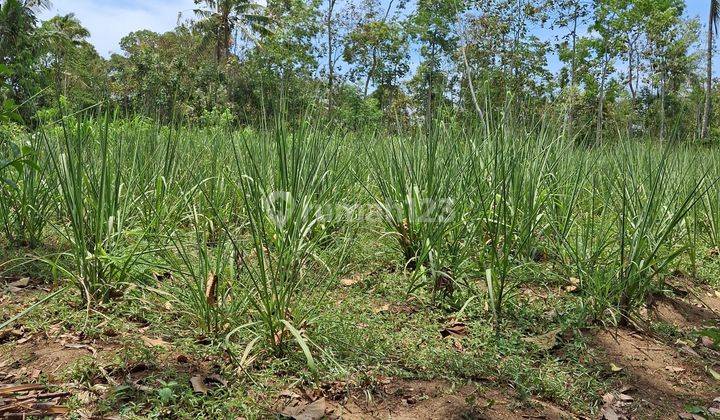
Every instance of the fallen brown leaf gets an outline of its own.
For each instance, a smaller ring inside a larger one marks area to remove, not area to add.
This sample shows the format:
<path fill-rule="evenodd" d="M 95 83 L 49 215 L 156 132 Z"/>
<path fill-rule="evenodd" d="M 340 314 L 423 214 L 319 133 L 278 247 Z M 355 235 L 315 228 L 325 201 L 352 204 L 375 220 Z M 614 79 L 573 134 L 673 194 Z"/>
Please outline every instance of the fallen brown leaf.
<path fill-rule="evenodd" d="M 626 394 L 621 393 L 617 396 L 620 401 L 627 402 L 631 402 L 635 399 L 633 397 Z"/>
<path fill-rule="evenodd" d="M 464 348 L 460 340 L 453 338 L 452 340 L 452 344 L 455 349 L 459 352 L 464 352 Z"/>
<path fill-rule="evenodd" d="M 8 286 L 16 288 L 24 288 L 28 286 L 29 284 L 29 280 L 30 280 L 27 276 L 16 281 L 9 283 L 8 282 Z"/>
<path fill-rule="evenodd" d="M 285 389 L 277 396 L 287 398 L 291 400 L 294 400 L 302 398 L 299 394 L 289 389 Z"/>
<path fill-rule="evenodd" d="M 360 276 L 356 274 L 349 278 L 345 278 L 340 280 L 341 285 L 348 287 L 356 284 L 361 281 L 361 277 Z"/>
<path fill-rule="evenodd" d="M 703 346 L 710 348 L 711 348 L 715 345 L 714 340 L 710 337 L 706 336 L 702 336 L 701 338 L 701 342 Z"/>
<path fill-rule="evenodd" d="M 16 341 L 16 344 L 23 344 L 31 340 L 33 338 L 30 336 L 26 336 L 22 338 L 21 338 Z"/>
<path fill-rule="evenodd" d="M 602 396 L 603 403 L 606 404 L 612 404 L 615 400 L 615 394 L 611 392 L 608 392 Z"/>
<path fill-rule="evenodd" d="M 458 321 L 454 321 L 447 326 L 442 330 L 440 331 L 441 337 L 445 338 L 449 336 L 466 336 L 468 332 L 468 328 L 466 324 Z"/>
<path fill-rule="evenodd" d="M 208 394 L 206 393 L 210 390 L 205 386 L 203 377 L 199 376 L 195 376 L 191 377 L 190 382 L 195 393 L 204 394 Z"/>
<path fill-rule="evenodd" d="M 321 398 L 311 403 L 306 405 L 301 404 L 293 407 L 286 407 L 281 414 L 296 420 L 318 420 L 324 418 L 326 413 L 327 407 L 325 398 Z"/>
<path fill-rule="evenodd" d="M 385 304 L 379 307 L 375 307 L 373 308 L 373 312 L 374 314 L 378 314 L 382 312 L 386 312 L 389 311 L 390 307 L 390 305 L 389 304 Z"/>
<path fill-rule="evenodd" d="M 541 335 L 532 337 L 525 337 L 521 339 L 528 343 L 533 344 L 539 348 L 543 351 L 548 351 L 552 349 L 557 346 L 557 336 L 561 331 L 560 329 L 556 329 Z"/>
<path fill-rule="evenodd" d="M 72 349 L 84 349 L 90 351 L 95 357 L 97 354 L 97 350 L 91 346 L 86 344 L 64 343 L 64 347 Z"/>
<path fill-rule="evenodd" d="M 607 420 L 619 420 L 620 418 L 618 414 L 611 408 L 603 408 L 601 412 L 601 418 Z"/>
<path fill-rule="evenodd" d="M 14 393 L 27 391 L 34 390 L 44 389 L 45 387 L 44 385 L 36 384 L 18 384 L 16 385 L 0 385 L 0 395 L 10 395 Z"/>
<path fill-rule="evenodd" d="M 193 388 L 194 392 L 201 394 L 207 394 L 211 389 L 223 387 L 227 387 L 227 381 L 215 373 L 207 376 L 197 375 L 192 376 L 190 380 L 191 384 Z"/>
<path fill-rule="evenodd" d="M 680 348 L 680 351 L 687 354 L 695 357 L 700 358 L 700 355 L 694 350 L 689 346 L 685 345 Z"/>
<path fill-rule="evenodd" d="M 170 347 L 170 343 L 167 342 L 159 338 L 152 338 L 144 336 L 141 336 L 141 339 L 146 346 L 151 347 L 161 347 L 166 349 Z"/>
<path fill-rule="evenodd" d="M 206 301 L 209 306 L 215 306 L 217 301 L 217 276 L 214 272 L 209 272 L 206 282 L 205 291 L 205 295 Z"/>

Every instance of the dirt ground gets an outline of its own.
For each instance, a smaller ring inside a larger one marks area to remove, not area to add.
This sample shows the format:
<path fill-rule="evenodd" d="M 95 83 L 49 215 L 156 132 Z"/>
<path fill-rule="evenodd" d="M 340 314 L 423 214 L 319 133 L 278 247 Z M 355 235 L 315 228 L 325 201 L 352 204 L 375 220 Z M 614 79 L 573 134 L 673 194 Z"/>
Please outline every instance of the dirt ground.
<path fill-rule="evenodd" d="M 414 380 L 380 377 L 372 384 L 354 385 L 343 383 L 327 383 L 312 389 L 294 387 L 274 396 L 267 396 L 267 413 L 298 419 L 340 418 L 346 419 L 491 419 L 543 418 L 548 419 L 583 418 L 703 418 L 720 414 L 720 377 L 715 377 L 720 370 L 720 354 L 715 343 L 698 333 L 697 340 L 678 339 L 675 343 L 647 328 L 603 328 L 586 331 L 594 364 L 609 367 L 612 387 L 603 395 L 599 412 L 575 413 L 539 399 L 521 400 L 509 384 L 469 381 L 459 384 L 441 380 Z M 22 418 L 29 415 L 92 418 L 92 401 L 104 397 L 112 386 L 122 383 L 142 388 L 141 379 L 148 366 L 125 366 L 121 372 L 101 367 L 114 365 L 126 342 L 113 336 L 89 340 L 80 335 L 62 334 L 51 329 L 43 334 L 30 334 L 21 327 L 0 333 L 0 418 Z M 670 325 L 686 333 L 701 332 L 703 328 L 720 326 L 720 294 L 708 288 L 684 288 L 674 297 L 656 297 L 646 312 L 646 320 Z M 80 386 L 61 374 L 82 359 L 96 360 L 101 372 L 92 387 Z M 161 369 L 169 363 L 190 373 L 203 372 L 204 366 L 169 351 L 154 369 Z M 140 336 L 146 347 L 170 345 L 160 339 Z M 72 396 L 88 406 L 72 409 L 67 404 Z M 697 407 L 703 414 L 693 413 Z"/>

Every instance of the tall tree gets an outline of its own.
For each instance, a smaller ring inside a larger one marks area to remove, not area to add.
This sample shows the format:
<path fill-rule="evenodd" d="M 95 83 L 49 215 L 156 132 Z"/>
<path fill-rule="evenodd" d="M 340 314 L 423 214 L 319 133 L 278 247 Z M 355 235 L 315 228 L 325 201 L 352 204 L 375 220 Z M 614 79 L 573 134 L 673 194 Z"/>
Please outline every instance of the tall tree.
<path fill-rule="evenodd" d="M 334 77 L 334 69 L 335 65 L 334 56 L 334 45 L 335 41 L 334 37 L 336 31 L 334 27 L 334 11 L 336 3 L 336 0 L 328 0 L 328 5 L 325 22 L 327 38 L 327 64 L 328 78 L 327 99 L 328 115 L 332 115 L 333 107 Z"/>
<path fill-rule="evenodd" d="M 262 12 L 262 6 L 251 0 L 195 0 L 195 4 L 204 6 L 193 11 L 202 18 L 200 24 L 206 27 L 207 31 L 212 34 L 215 39 L 215 56 L 219 65 L 225 65 L 230 54 L 234 39 L 236 39 L 237 31 L 241 32 L 243 36 L 255 40 L 255 34 L 265 34 L 269 32 L 269 19 Z"/>
<path fill-rule="evenodd" d="M 718 31 L 718 24 L 720 21 L 720 0 L 711 0 L 708 22 L 707 47 L 706 80 L 706 86 L 704 110 L 702 124 L 701 138 L 706 139 L 708 135 L 712 108 L 712 68 L 714 41 L 714 36 Z"/>
<path fill-rule="evenodd" d="M 272 22 L 282 22 L 271 33 L 262 37 L 262 48 L 252 48 L 244 58 L 239 68 L 244 82 L 238 94 L 239 105 L 247 110 L 247 115 L 252 118 L 266 116 L 271 117 L 284 111 L 291 115 L 300 115 L 307 110 L 308 105 L 325 97 L 325 83 L 320 84 L 314 77 L 319 69 L 322 46 L 316 41 L 324 26 L 324 16 L 321 12 L 321 0 L 268 0 L 265 11 Z M 258 110 L 264 111 L 265 115 L 258 115 Z"/>
<path fill-rule="evenodd" d="M 618 44 L 622 42 L 617 36 L 612 23 L 617 17 L 616 3 L 612 0 L 602 0 L 596 9 L 592 28 L 599 36 L 595 43 L 595 47 L 600 63 L 600 80 L 597 98 L 596 135 L 596 142 L 599 144 L 603 142 L 605 115 L 606 110 L 605 105 L 608 84 L 608 79 L 614 71 L 613 63 L 618 53 Z"/>
<path fill-rule="evenodd" d="M 462 17 L 462 31 L 463 44 L 455 55 L 458 69 L 458 73 L 462 74 L 460 89 L 460 99 L 465 104 L 471 104 L 477 114 L 482 114 L 480 103 L 487 99 L 493 104 L 505 104 L 509 98 L 516 103 L 523 102 L 523 106 L 544 101 L 546 96 L 550 91 L 547 84 L 550 76 L 546 68 L 547 43 L 534 34 L 533 28 L 544 25 L 545 17 L 537 1 L 489 0 L 489 1 L 472 1 Z"/>
<path fill-rule="evenodd" d="M 564 125 L 563 130 L 569 138 L 574 135 L 573 129 L 575 114 L 575 104 L 578 93 L 578 56 L 577 52 L 579 27 L 585 24 L 588 16 L 591 12 L 591 6 L 581 0 L 560 0 L 556 5 L 558 11 L 556 19 L 554 23 L 559 26 L 569 28 L 569 31 L 562 35 L 562 41 L 558 48 L 559 56 L 561 60 L 570 63 L 564 70 L 565 76 L 562 85 L 565 95 Z"/>
<path fill-rule="evenodd" d="M 460 14 L 465 6 L 465 2 L 461 0 L 447 0 L 443 1 L 427 0 L 417 0 L 416 11 L 410 19 L 411 33 L 421 44 L 420 52 L 423 59 L 416 76 L 422 77 L 422 91 L 418 93 L 424 97 L 425 119 L 426 128 L 431 129 L 436 102 L 444 93 L 444 84 L 447 79 L 440 71 L 443 59 L 455 51 L 458 41 L 456 28 Z"/>
<path fill-rule="evenodd" d="M 409 57 L 407 36 L 405 32 L 403 23 L 396 14 L 393 19 L 389 19 L 394 4 L 393 0 L 388 1 L 383 10 L 379 1 L 373 0 L 364 4 L 365 8 L 359 11 L 355 19 L 358 23 L 347 34 L 343 51 L 343 58 L 348 64 L 352 65 L 351 76 L 359 85 L 364 97 L 368 96 L 371 83 L 373 84 L 381 106 L 389 105 L 384 99 L 390 99 L 387 94 L 396 87 L 398 79 L 404 76 L 409 69 L 408 61 Z"/>
<path fill-rule="evenodd" d="M 0 64 L 8 70 L 0 73 L 1 80 L 7 91 L 8 100 L 20 106 L 20 114 L 26 121 L 33 113 L 33 105 L 29 103 L 31 98 L 38 94 L 42 88 L 41 75 L 37 68 L 38 58 L 41 51 L 36 32 L 38 20 L 36 14 L 38 10 L 50 7 L 50 2 L 42 0 L 6 0 L 0 6 Z"/>
<path fill-rule="evenodd" d="M 671 111 L 678 92 L 685 85 L 696 64 L 696 56 L 689 51 L 696 40 L 692 23 L 682 18 L 685 3 L 681 0 L 638 0 L 645 19 L 644 29 L 646 41 L 646 47 L 645 56 L 651 72 L 649 79 L 656 92 L 655 108 L 658 109 L 659 128 L 658 132 L 661 139 L 666 139 L 668 132 L 668 120 L 676 114 Z"/>
<path fill-rule="evenodd" d="M 79 50 L 84 49 L 95 50 L 86 40 L 90 35 L 88 30 L 84 28 L 74 14 L 71 13 L 63 16 L 56 16 L 44 22 L 40 28 L 39 33 L 47 49 L 46 62 L 46 66 L 52 71 L 56 89 L 58 93 L 65 95 L 67 92 L 70 74 L 68 67 L 71 61 L 77 58 Z"/>

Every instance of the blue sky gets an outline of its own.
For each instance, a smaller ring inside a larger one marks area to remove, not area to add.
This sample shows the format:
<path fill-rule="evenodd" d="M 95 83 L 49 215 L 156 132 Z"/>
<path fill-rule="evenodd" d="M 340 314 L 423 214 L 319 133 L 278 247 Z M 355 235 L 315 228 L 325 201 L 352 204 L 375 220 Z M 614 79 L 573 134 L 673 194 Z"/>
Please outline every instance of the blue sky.
<path fill-rule="evenodd" d="M 40 18 L 44 20 L 58 14 L 75 13 L 82 23 L 91 33 L 90 40 L 101 55 L 108 57 L 111 52 L 120 52 L 119 43 L 122 37 L 133 31 L 141 29 L 148 29 L 159 32 L 163 32 L 173 29 L 180 18 L 192 17 L 195 5 L 193 0 L 52 0 L 53 8 L 42 13 Z M 686 15 L 690 17 L 700 17 L 700 21 L 705 25 L 710 0 L 686 0 Z M 551 70 L 556 70 L 557 60 L 550 57 L 549 61 Z M 720 66 L 716 65 L 716 70 L 720 70 Z"/>
<path fill-rule="evenodd" d="M 120 52 L 119 43 L 122 37 L 133 31 L 141 29 L 150 29 L 154 31 L 161 32 L 173 29 L 177 24 L 179 12 L 186 16 L 191 16 L 194 5 L 193 0 L 52 0 L 53 8 L 40 14 L 40 18 L 44 20 L 58 14 L 74 13 L 91 33 L 90 40 L 101 55 L 108 57 L 111 52 Z"/>
<path fill-rule="evenodd" d="M 686 0 L 686 15 L 690 17 L 698 17 L 703 27 L 703 34 L 701 39 L 706 43 L 707 23 L 710 0 Z M 713 67 L 713 72 L 715 76 L 720 76 L 720 64 L 716 58 Z"/>

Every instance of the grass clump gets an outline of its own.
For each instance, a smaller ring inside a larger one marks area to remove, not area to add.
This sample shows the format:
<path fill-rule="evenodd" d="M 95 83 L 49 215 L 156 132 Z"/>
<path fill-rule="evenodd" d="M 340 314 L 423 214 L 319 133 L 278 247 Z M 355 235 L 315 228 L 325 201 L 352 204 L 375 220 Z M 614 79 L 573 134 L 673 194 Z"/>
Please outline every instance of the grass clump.
<path fill-rule="evenodd" d="M 52 173 L 60 189 L 61 221 L 57 230 L 70 245 L 70 250 L 64 254 L 71 265 L 53 263 L 59 274 L 73 279 L 88 305 L 93 301 L 105 302 L 115 295 L 136 275 L 140 259 L 149 248 L 144 231 L 138 229 L 133 220 L 137 217 L 136 207 L 141 196 L 136 188 L 143 189 L 134 183 L 139 179 L 134 163 L 127 167 L 123 166 L 126 153 L 132 154 L 133 143 L 137 144 L 137 139 L 120 136 L 113 138 L 109 136 L 109 121 L 101 120 L 96 124 L 78 121 L 75 125 L 64 124 L 59 142 L 55 143 L 56 138 L 45 137 L 51 158 Z"/>

